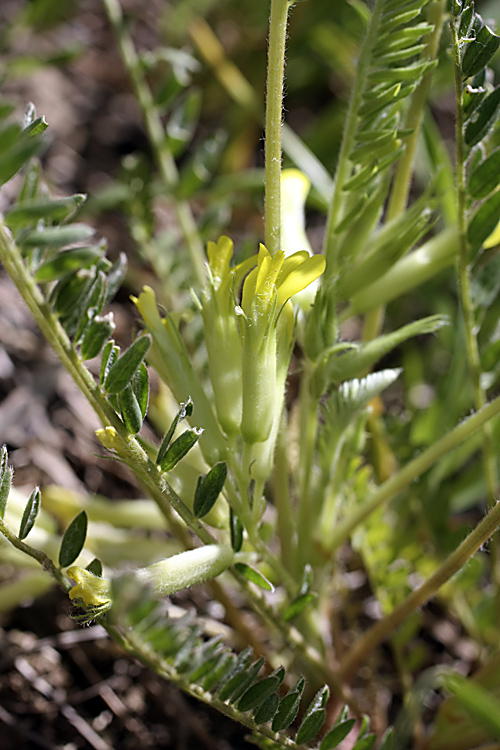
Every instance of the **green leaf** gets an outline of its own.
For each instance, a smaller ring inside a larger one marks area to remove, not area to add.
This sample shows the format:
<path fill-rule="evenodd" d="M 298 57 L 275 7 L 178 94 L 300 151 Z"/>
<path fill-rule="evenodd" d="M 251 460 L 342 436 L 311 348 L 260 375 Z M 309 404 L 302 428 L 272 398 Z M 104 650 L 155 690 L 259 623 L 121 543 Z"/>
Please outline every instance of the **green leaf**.
<path fill-rule="evenodd" d="M 243 576 L 256 585 L 265 590 L 271 591 L 275 590 L 273 584 L 262 574 L 254 568 L 242 562 L 235 563 L 235 567 Z"/>
<path fill-rule="evenodd" d="M 234 675 L 221 690 L 219 694 L 221 700 L 230 700 L 231 703 L 236 703 L 246 690 L 251 685 L 264 663 L 264 659 L 261 658 L 255 663 Z"/>
<path fill-rule="evenodd" d="M 353 750 L 370 750 L 375 745 L 377 738 L 375 734 L 373 734 L 362 738 L 356 742 L 352 749 Z"/>
<path fill-rule="evenodd" d="M 104 382 L 111 367 L 117 359 L 119 355 L 120 349 L 115 343 L 114 340 L 110 340 L 104 347 L 101 359 L 100 374 L 99 381 L 101 386 L 103 386 Z"/>
<path fill-rule="evenodd" d="M 300 701 L 303 691 L 305 683 L 304 678 L 300 678 L 293 687 L 281 701 L 272 723 L 272 729 L 276 732 L 282 731 L 291 725 L 295 719 L 298 713 L 300 705 Z"/>
<path fill-rule="evenodd" d="M 76 194 L 70 197 L 53 200 L 30 199 L 18 202 L 5 213 L 5 219 L 8 226 L 12 229 L 26 226 L 41 219 L 48 221 L 60 222 L 65 219 L 75 211 L 82 205 L 86 198 L 85 194 Z"/>
<path fill-rule="evenodd" d="M 143 361 L 140 366 L 135 376 L 133 383 L 134 392 L 138 402 L 143 420 L 145 417 L 147 412 L 149 401 L 149 378 L 147 369 Z"/>
<path fill-rule="evenodd" d="M 84 546 L 87 533 L 87 529 L 88 521 L 86 511 L 81 511 L 73 520 L 66 530 L 62 539 L 59 554 L 59 567 L 69 567 L 77 558 Z"/>
<path fill-rule="evenodd" d="M 471 28 L 474 14 L 474 7 L 473 3 L 471 3 L 465 7 L 460 14 L 460 23 L 458 33 L 460 39 L 464 39 L 468 37 L 469 32 Z"/>
<path fill-rule="evenodd" d="M 313 592 L 310 592 L 299 596 L 292 601 L 283 611 L 283 619 L 288 622 L 294 619 L 302 613 L 317 600 L 317 593 Z"/>
<path fill-rule="evenodd" d="M 465 140 L 468 145 L 472 147 L 484 138 L 490 131 L 494 127 L 500 107 L 500 87 L 496 87 L 481 103 L 468 122 L 465 132 Z"/>
<path fill-rule="evenodd" d="M 462 60 L 462 71 L 465 77 L 470 77 L 478 73 L 485 67 L 496 52 L 500 44 L 500 37 L 494 34 L 487 25 L 483 25 L 477 34 L 476 39 L 467 43 L 465 51 Z M 478 14 L 476 14 L 476 19 L 478 18 Z"/>
<path fill-rule="evenodd" d="M 467 231 L 467 237 L 470 244 L 473 256 L 480 248 L 483 243 L 494 230 L 498 223 L 500 215 L 500 189 L 484 201 L 480 206 L 470 221 Z"/>
<path fill-rule="evenodd" d="M 330 693 L 327 685 L 320 689 L 309 706 L 295 738 L 295 742 L 300 745 L 308 742 L 315 737 L 321 728 L 326 718 L 326 713 L 325 706 Z"/>
<path fill-rule="evenodd" d="M 90 572 L 99 577 L 102 577 L 103 568 L 102 563 L 98 558 L 93 558 L 93 560 L 86 566 L 86 570 Z"/>
<path fill-rule="evenodd" d="M 4 445 L 1 450 L 0 457 L 0 519 L 4 518 L 11 486 L 13 474 L 12 468 L 8 467 L 8 452 L 6 446 Z"/>
<path fill-rule="evenodd" d="M 208 692 L 212 691 L 217 684 L 229 673 L 234 662 L 234 656 L 230 653 L 226 652 L 218 662 L 216 666 L 205 678 L 202 682 L 202 688 Z"/>
<path fill-rule="evenodd" d="M 76 223 L 65 226 L 61 226 L 49 227 L 29 232 L 22 240 L 22 247 L 40 247 L 61 248 L 67 245 L 88 240 L 95 234 L 95 230 L 88 225 Z"/>
<path fill-rule="evenodd" d="M 356 722 L 356 719 L 349 719 L 336 725 L 324 738 L 320 746 L 320 750 L 332 750 L 337 747 L 352 729 Z"/>
<path fill-rule="evenodd" d="M 193 408 L 193 403 L 190 397 L 186 402 L 180 404 L 180 408 L 173 420 L 168 430 L 163 439 L 156 458 L 156 463 L 159 464 L 163 461 L 178 424 L 184 419 L 192 414 Z"/>
<path fill-rule="evenodd" d="M 446 316 L 434 315 L 409 324 L 389 334 L 382 335 L 370 342 L 361 345 L 354 351 L 349 351 L 342 356 L 334 356 L 328 363 L 329 376 L 333 382 L 340 382 L 357 377 L 368 370 L 380 359 L 397 346 L 412 337 L 435 332 L 448 323 Z"/>
<path fill-rule="evenodd" d="M 18 536 L 21 540 L 25 539 L 33 527 L 35 523 L 40 507 L 41 495 L 40 489 L 37 487 L 31 494 L 23 513 Z"/>
<path fill-rule="evenodd" d="M 382 738 L 381 743 L 378 750 L 394 750 L 394 731 L 391 726 L 384 734 Z"/>
<path fill-rule="evenodd" d="M 443 683 L 448 690 L 453 693 L 458 701 L 472 719 L 476 721 L 479 728 L 487 729 L 495 740 L 500 741 L 500 701 L 488 690 L 473 680 L 467 679 L 457 674 L 449 674 L 442 677 Z"/>
<path fill-rule="evenodd" d="M 143 419 L 141 409 L 131 384 L 129 383 L 118 395 L 118 405 L 124 422 L 129 434 L 135 435 L 142 429 Z"/>
<path fill-rule="evenodd" d="M 128 263 L 125 253 L 120 253 L 120 255 L 107 274 L 107 292 L 105 304 L 109 303 L 113 299 L 121 284 L 126 274 Z"/>
<path fill-rule="evenodd" d="M 114 322 L 113 313 L 111 312 L 102 317 L 97 314 L 91 321 L 85 332 L 80 351 L 83 361 L 92 359 L 98 355 L 112 334 L 116 327 Z"/>
<path fill-rule="evenodd" d="M 31 137 L 43 134 L 48 128 L 48 124 L 45 120 L 44 115 L 35 119 L 23 128 L 23 136 L 27 136 Z"/>
<path fill-rule="evenodd" d="M 110 368 L 104 382 L 104 388 L 107 393 L 113 394 L 117 394 L 127 386 L 135 375 L 146 355 L 151 345 L 152 340 L 150 334 L 139 336 L 134 342 L 114 363 Z"/>
<path fill-rule="evenodd" d="M 219 696 L 223 695 L 223 691 L 232 679 L 234 677 L 241 672 L 247 669 L 250 665 L 253 654 L 253 651 L 251 647 L 247 647 L 238 655 L 236 659 L 232 658 L 232 663 L 230 669 L 226 671 L 217 689 Z M 225 700 L 225 697 L 220 699 Z"/>
<path fill-rule="evenodd" d="M 238 710 L 245 712 L 258 707 L 278 689 L 284 679 L 285 671 L 282 666 L 271 675 L 257 682 L 247 689 L 240 699 L 237 706 Z"/>
<path fill-rule="evenodd" d="M 278 708 L 280 701 L 278 693 L 272 693 L 258 708 L 254 714 L 254 719 L 257 724 L 261 724 L 266 723 L 274 717 Z"/>
<path fill-rule="evenodd" d="M 182 433 L 169 447 L 159 464 L 162 471 L 167 472 L 173 469 L 178 463 L 194 446 L 203 433 L 203 428 L 191 428 Z"/>
<path fill-rule="evenodd" d="M 469 178 L 467 184 L 468 191 L 471 197 L 475 199 L 482 199 L 487 197 L 497 186 L 500 182 L 500 148 L 497 148 L 483 161 L 474 169 Z"/>
<path fill-rule="evenodd" d="M 168 121 L 166 131 L 166 137 L 168 146 L 174 156 L 179 156 L 183 151 L 192 138 L 198 121 L 201 108 L 201 92 L 192 86 L 178 101 Z"/>
<path fill-rule="evenodd" d="M 208 514 L 217 500 L 223 488 L 227 475 L 227 464 L 224 462 L 219 462 L 213 466 L 208 473 L 198 484 L 196 488 L 194 500 L 193 510 L 196 517 L 201 518 Z"/>
<path fill-rule="evenodd" d="M 233 509 L 230 507 L 230 530 L 231 546 L 235 552 L 239 552 L 241 549 L 243 541 L 243 526 L 241 521 L 238 515 L 234 513 Z"/>
<path fill-rule="evenodd" d="M 19 128 L 17 126 L 17 138 L 13 146 L 5 147 L 4 132 L 0 133 L 0 185 L 4 184 L 12 178 L 25 164 L 30 158 L 40 153 L 44 147 L 43 143 L 38 137 L 30 138 L 22 135 Z"/>
<path fill-rule="evenodd" d="M 69 273 L 84 268 L 89 268 L 96 263 L 103 254 L 101 248 L 95 246 L 70 249 L 61 252 L 53 258 L 41 264 L 35 271 L 34 277 L 37 282 L 50 282 L 56 280 Z"/>

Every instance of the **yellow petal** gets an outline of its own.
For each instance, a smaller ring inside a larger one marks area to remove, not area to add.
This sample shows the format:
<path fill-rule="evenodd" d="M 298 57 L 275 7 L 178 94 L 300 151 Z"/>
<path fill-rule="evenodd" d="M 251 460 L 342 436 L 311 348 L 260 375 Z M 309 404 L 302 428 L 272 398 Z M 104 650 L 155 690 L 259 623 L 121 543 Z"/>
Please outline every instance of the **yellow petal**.
<path fill-rule="evenodd" d="M 216 244 L 210 240 L 207 244 L 207 253 L 210 267 L 216 283 L 221 281 L 229 273 L 231 260 L 233 256 L 234 248 L 232 240 L 226 236 L 221 236 Z"/>
<path fill-rule="evenodd" d="M 496 227 L 486 240 L 483 245 L 484 248 L 487 249 L 495 246 L 500 244 L 500 220 Z"/>
<path fill-rule="evenodd" d="M 291 271 L 286 277 L 278 289 L 278 296 L 277 303 L 279 307 L 287 300 L 304 289 L 312 283 L 324 272 L 326 264 L 325 259 L 322 255 L 314 255 L 306 260 Z"/>
<path fill-rule="evenodd" d="M 76 581 L 76 585 L 69 591 L 69 595 L 72 600 L 82 600 L 86 606 L 93 607 L 103 606 L 111 601 L 110 591 L 111 591 L 109 580 L 97 576 L 85 569 L 76 566 L 72 566 L 66 571 L 69 577 Z"/>

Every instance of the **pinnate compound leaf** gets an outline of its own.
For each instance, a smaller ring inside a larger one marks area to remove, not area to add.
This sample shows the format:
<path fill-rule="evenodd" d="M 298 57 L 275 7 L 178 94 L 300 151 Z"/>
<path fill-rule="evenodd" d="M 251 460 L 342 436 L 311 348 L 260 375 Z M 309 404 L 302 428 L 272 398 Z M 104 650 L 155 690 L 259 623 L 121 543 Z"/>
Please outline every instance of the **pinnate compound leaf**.
<path fill-rule="evenodd" d="M 196 517 L 201 518 L 208 514 L 217 500 L 223 488 L 227 475 L 227 464 L 224 462 L 219 462 L 212 467 L 206 476 L 199 481 L 195 493 L 193 509 Z"/>
<path fill-rule="evenodd" d="M 203 428 L 192 428 L 182 433 L 169 447 L 159 464 L 162 471 L 167 472 L 173 469 L 179 462 L 195 445 L 203 433 Z"/>
<path fill-rule="evenodd" d="M 462 71 L 465 77 L 470 77 L 480 72 L 494 55 L 500 45 L 500 37 L 493 33 L 489 27 L 485 24 L 480 28 L 475 40 L 468 42 L 462 60 Z M 478 13 L 475 18 L 478 19 Z"/>
<path fill-rule="evenodd" d="M 275 590 L 273 584 L 262 574 L 254 568 L 242 562 L 235 563 L 235 567 L 243 576 L 256 585 L 265 590 L 271 591 Z"/>
<path fill-rule="evenodd" d="M 105 391 L 110 394 L 118 394 L 129 384 L 139 368 L 145 357 L 151 345 L 152 340 L 150 335 L 146 334 L 139 337 L 111 366 L 106 376 L 104 383 Z"/>
<path fill-rule="evenodd" d="M 77 558 L 84 546 L 87 532 L 88 519 L 85 511 L 81 511 L 73 520 L 66 530 L 62 539 L 59 554 L 59 567 L 69 567 Z"/>
<path fill-rule="evenodd" d="M 332 750 L 337 747 L 340 743 L 349 734 L 357 720 L 353 719 L 348 719 L 336 725 L 324 738 L 320 746 L 320 750 Z"/>
<path fill-rule="evenodd" d="M 330 692 L 327 685 L 320 689 L 309 706 L 295 738 L 295 742 L 300 745 L 309 742 L 320 730 L 326 718 L 326 711 L 325 706 Z"/>
<path fill-rule="evenodd" d="M 33 527 L 35 523 L 40 507 L 41 495 L 40 489 L 37 487 L 31 494 L 23 513 L 18 536 L 21 540 L 25 539 Z"/>

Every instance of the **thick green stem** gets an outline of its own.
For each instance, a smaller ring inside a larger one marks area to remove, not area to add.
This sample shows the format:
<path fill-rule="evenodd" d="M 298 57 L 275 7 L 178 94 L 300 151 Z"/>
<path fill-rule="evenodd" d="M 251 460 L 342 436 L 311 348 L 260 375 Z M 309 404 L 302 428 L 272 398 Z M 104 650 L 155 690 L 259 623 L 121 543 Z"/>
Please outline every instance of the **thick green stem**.
<path fill-rule="evenodd" d="M 159 168 L 161 176 L 169 192 L 177 185 L 179 178 L 178 171 L 173 157 L 168 147 L 163 126 L 149 87 L 145 81 L 140 60 L 131 37 L 126 28 L 119 0 L 102 0 L 117 41 L 123 61 L 131 81 L 135 96 L 139 105 L 153 153 Z M 187 247 L 198 282 L 203 285 L 206 277 L 205 252 L 189 204 L 184 201 L 173 200 L 175 213 Z"/>
<path fill-rule="evenodd" d="M 424 584 L 417 589 L 400 605 L 391 613 L 371 627 L 359 641 L 354 645 L 341 662 L 340 671 L 343 678 L 347 680 L 352 676 L 357 667 L 375 647 L 379 645 L 395 628 L 406 620 L 410 614 L 427 602 L 439 589 L 444 584 L 463 567 L 500 526 L 500 504 L 497 504 L 460 545 L 429 578 Z"/>
<path fill-rule="evenodd" d="M 401 490 L 410 485 L 413 480 L 420 476 L 432 466 L 444 455 L 455 448 L 483 427 L 487 422 L 500 413 L 500 397 L 497 398 L 464 421 L 410 462 L 383 484 L 366 500 L 362 503 L 340 523 L 333 533 L 331 543 L 331 550 L 336 549 L 348 539 L 354 529 L 376 510 L 393 499 Z"/>
<path fill-rule="evenodd" d="M 281 200 L 282 119 L 285 50 L 288 11 L 289 7 L 288 0 L 271 0 L 271 10 L 268 55 L 266 110 L 265 125 L 265 235 L 267 248 L 273 257 L 280 250 Z"/>

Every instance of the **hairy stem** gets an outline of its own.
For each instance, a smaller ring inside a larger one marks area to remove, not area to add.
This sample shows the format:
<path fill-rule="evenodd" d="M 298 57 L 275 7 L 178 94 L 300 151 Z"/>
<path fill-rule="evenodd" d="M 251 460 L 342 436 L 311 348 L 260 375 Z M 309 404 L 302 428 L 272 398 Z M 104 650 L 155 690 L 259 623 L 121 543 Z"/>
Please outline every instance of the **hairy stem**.
<path fill-rule="evenodd" d="M 281 207 L 281 184 L 282 132 L 282 116 L 285 50 L 288 11 L 289 5 L 288 0 L 271 0 L 271 11 L 269 33 L 266 107 L 265 126 L 265 235 L 267 248 L 273 257 L 280 249 Z"/>

